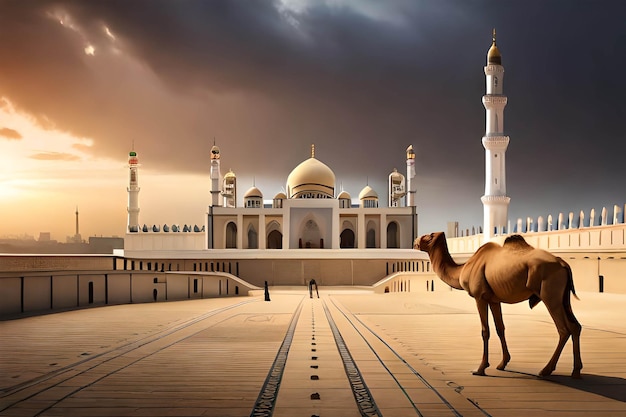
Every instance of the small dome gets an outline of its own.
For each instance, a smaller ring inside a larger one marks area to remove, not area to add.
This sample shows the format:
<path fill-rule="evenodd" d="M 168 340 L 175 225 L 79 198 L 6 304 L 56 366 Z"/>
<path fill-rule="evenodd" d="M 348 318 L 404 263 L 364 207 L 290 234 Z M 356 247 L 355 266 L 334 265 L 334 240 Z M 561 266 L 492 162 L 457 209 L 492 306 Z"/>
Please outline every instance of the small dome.
<path fill-rule="evenodd" d="M 339 199 L 351 199 L 351 198 L 350 194 L 346 191 L 342 191 L 337 197 Z"/>
<path fill-rule="evenodd" d="M 289 175 L 287 181 L 287 190 L 290 198 L 298 198 L 309 193 L 316 195 L 321 194 L 328 198 L 334 198 L 335 175 L 332 170 L 326 165 L 315 158 L 311 157 L 298 165 Z"/>
<path fill-rule="evenodd" d="M 224 179 L 229 178 L 236 178 L 236 177 L 235 173 L 231 170 L 229 170 L 229 172 L 224 175 Z"/>
<path fill-rule="evenodd" d="M 251 198 L 255 197 L 259 198 L 263 198 L 263 194 L 262 193 L 257 187 L 253 186 L 244 194 L 244 198 Z"/>
<path fill-rule="evenodd" d="M 398 179 L 400 180 L 404 178 L 404 176 L 400 173 L 398 172 L 396 168 L 395 167 L 393 171 L 389 176 L 389 177 L 394 179 Z"/>
<path fill-rule="evenodd" d="M 281 192 L 279 192 L 274 198 L 275 200 L 280 199 L 287 199 L 287 197 L 285 193 Z"/>
<path fill-rule="evenodd" d="M 496 31 L 497 30 L 493 29 L 492 40 L 492 45 L 489 50 L 487 56 L 487 65 L 501 65 L 501 55 L 498 48 L 497 49 L 496 40 Z"/>
<path fill-rule="evenodd" d="M 407 159 L 415 159 L 415 153 L 412 145 L 408 145 L 410 146 L 406 149 Z"/>
<path fill-rule="evenodd" d="M 359 200 L 370 199 L 378 199 L 378 195 L 375 190 L 368 185 L 367 184 L 362 190 L 359 195 Z"/>

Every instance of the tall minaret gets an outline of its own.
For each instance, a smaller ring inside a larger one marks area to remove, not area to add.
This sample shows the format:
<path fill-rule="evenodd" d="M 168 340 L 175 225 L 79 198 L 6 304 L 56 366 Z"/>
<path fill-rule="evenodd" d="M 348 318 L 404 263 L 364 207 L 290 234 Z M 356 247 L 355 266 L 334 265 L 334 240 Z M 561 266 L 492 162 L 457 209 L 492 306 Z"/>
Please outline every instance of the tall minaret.
<path fill-rule="evenodd" d="M 221 206 L 220 183 L 221 179 L 220 166 L 220 149 L 216 146 L 214 140 L 214 144 L 211 150 L 211 165 L 210 169 L 211 187 L 210 194 L 211 192 L 211 206 Z"/>
<path fill-rule="evenodd" d="M 137 232 L 139 229 L 139 194 L 140 188 L 138 184 L 138 171 L 139 163 L 137 155 L 135 151 L 131 151 L 129 154 L 129 159 L 128 161 L 130 174 L 128 192 L 128 219 L 127 230 L 130 232 Z"/>
<path fill-rule="evenodd" d="M 406 185 L 406 207 L 415 206 L 416 186 L 415 175 L 416 177 L 415 164 L 415 153 L 411 144 L 406 151 L 406 155 L 407 159 L 406 162 L 407 166 Z"/>
<path fill-rule="evenodd" d="M 503 93 L 503 82 L 504 72 L 499 51 L 496 45 L 496 32 L 494 28 L 492 40 L 492 45 L 487 54 L 487 64 L 484 68 L 487 94 L 483 96 L 482 101 L 486 110 L 486 130 L 482 142 L 486 152 L 485 157 L 486 168 L 485 183 L 485 194 L 481 199 L 484 206 L 484 228 L 483 233 L 486 242 L 496 234 L 503 233 L 507 223 L 510 198 L 506 196 L 506 186 L 505 153 L 509 143 L 509 137 L 504 135 L 503 122 L 503 112 L 507 102 L 507 98 Z"/>

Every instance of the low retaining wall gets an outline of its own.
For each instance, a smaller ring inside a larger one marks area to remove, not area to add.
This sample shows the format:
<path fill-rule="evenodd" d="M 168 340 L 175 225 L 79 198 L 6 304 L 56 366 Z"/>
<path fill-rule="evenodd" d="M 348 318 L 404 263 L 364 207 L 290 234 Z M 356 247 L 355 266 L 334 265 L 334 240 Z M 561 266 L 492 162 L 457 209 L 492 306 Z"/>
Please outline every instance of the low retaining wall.
<path fill-rule="evenodd" d="M 120 304 L 219 297 L 245 295 L 251 290 L 260 289 L 232 275 L 225 273 L 217 273 L 122 271 L 102 271 L 98 273 L 92 271 L 70 272 L 51 272 L 39 274 L 33 272 L 10 274 L 5 273 L 0 276 L 0 320 L 26 313 L 38 313 L 68 309 Z"/>

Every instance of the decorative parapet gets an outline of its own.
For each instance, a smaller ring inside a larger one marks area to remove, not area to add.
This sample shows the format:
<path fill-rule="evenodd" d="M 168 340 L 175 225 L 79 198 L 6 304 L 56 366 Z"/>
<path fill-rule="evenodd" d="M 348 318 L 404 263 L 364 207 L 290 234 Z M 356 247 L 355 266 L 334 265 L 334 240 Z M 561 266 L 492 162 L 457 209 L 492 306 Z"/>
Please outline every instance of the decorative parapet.
<path fill-rule="evenodd" d="M 573 212 L 567 214 L 561 213 L 554 219 L 552 215 L 547 216 L 547 222 L 542 215 L 536 221 L 532 218 L 518 219 L 514 227 L 510 227 L 508 233 L 494 237 L 493 241 L 503 243 L 507 236 L 513 234 L 520 234 L 533 246 L 555 252 L 590 251 L 626 251 L 626 227 L 624 214 L 626 207 L 614 205 L 612 217 L 605 206 L 597 218 L 595 209 L 590 210 L 588 218 L 582 210 L 577 214 Z M 451 254 L 464 254 L 473 253 L 484 243 L 482 233 L 476 235 L 448 238 L 448 244 Z M 500 196 L 486 196 L 482 199 L 497 200 L 504 198 Z"/>
<path fill-rule="evenodd" d="M 185 224 L 182 228 L 178 225 L 174 224 L 169 227 L 166 223 L 161 227 L 160 225 L 156 225 L 148 226 L 144 224 L 142 227 L 133 227 L 129 228 L 129 233 L 181 233 L 179 232 L 188 233 L 201 233 L 205 232 L 205 226 L 200 227 L 197 225 L 192 226 Z"/>

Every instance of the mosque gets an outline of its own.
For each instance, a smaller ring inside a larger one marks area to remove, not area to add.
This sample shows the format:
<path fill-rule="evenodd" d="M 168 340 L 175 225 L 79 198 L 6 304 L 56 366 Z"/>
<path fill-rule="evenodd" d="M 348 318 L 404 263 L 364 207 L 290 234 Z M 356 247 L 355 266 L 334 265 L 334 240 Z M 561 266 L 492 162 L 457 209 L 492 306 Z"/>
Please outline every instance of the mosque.
<path fill-rule="evenodd" d="M 255 185 L 243 194 L 243 207 L 237 207 L 237 177 L 231 170 L 221 178 L 220 171 L 220 149 L 215 145 L 211 150 L 211 198 L 206 225 L 207 249 L 328 249 L 411 248 L 413 240 L 417 237 L 417 219 L 415 203 L 415 154 L 411 145 L 406 150 L 407 177 L 394 170 L 389 176 L 387 206 L 380 205 L 377 192 L 368 185 L 359 192 L 359 205 L 353 206 L 351 196 L 347 191 L 335 192 L 335 174 L 328 166 L 315 157 L 314 144 L 311 149 L 311 156 L 293 169 L 286 179 L 286 193 L 280 192 L 274 196 L 271 204 L 264 204 L 263 194 Z"/>

